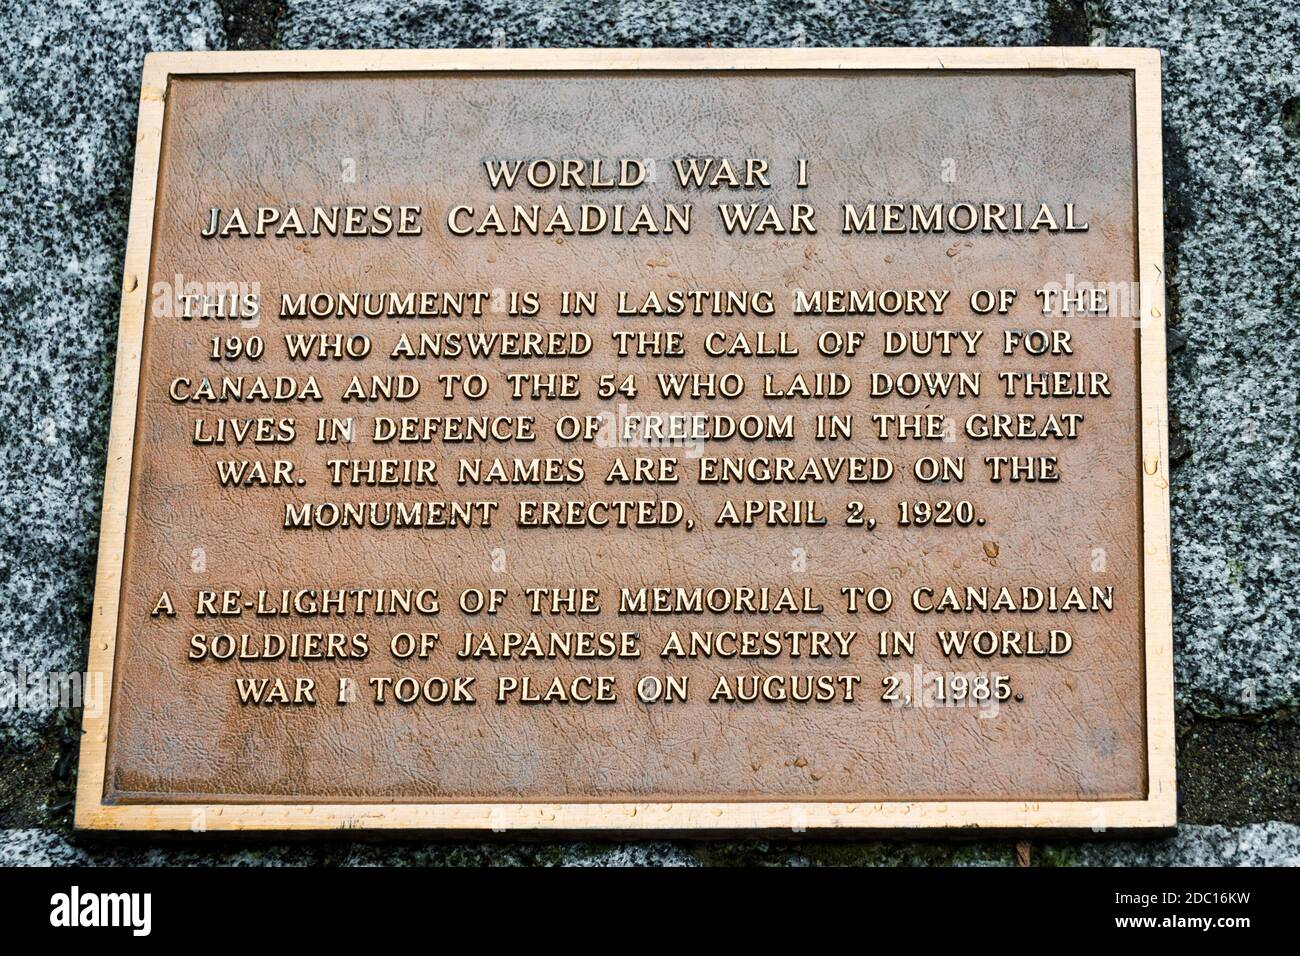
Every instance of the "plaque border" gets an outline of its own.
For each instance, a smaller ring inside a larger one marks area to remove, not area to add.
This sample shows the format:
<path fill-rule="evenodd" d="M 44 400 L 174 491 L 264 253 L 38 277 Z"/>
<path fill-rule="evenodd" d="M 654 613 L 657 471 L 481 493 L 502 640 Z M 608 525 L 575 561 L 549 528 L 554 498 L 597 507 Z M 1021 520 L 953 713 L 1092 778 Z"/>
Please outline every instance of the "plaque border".
<path fill-rule="evenodd" d="M 751 832 L 947 830 L 1163 830 L 1177 825 L 1164 294 L 1160 52 L 1152 48 L 1069 48 L 590 49 L 213 52 L 150 53 L 144 59 L 94 600 L 87 674 L 104 674 L 104 704 L 97 715 L 84 715 L 75 816 L 76 828 L 105 831 L 470 831 Z M 1139 800 L 1053 801 L 908 801 L 853 803 L 818 801 L 633 803 L 624 802 L 510 803 L 204 803 L 108 804 L 103 801 L 119 602 L 163 120 L 169 79 L 181 75 L 431 72 L 498 72 L 928 70 L 1016 70 L 1127 71 L 1134 75 L 1135 150 L 1139 294 L 1145 715 L 1147 748 L 1147 796 Z"/>

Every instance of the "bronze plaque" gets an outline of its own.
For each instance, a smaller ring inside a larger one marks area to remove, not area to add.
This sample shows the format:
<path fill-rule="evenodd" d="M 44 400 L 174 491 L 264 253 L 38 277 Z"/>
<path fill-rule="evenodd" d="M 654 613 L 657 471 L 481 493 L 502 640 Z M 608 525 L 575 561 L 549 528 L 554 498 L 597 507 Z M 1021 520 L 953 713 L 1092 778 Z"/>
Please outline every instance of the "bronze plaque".
<path fill-rule="evenodd" d="M 532 828 L 663 830 L 967 827 L 1157 828 L 1175 821 L 1157 55 L 1149 50 L 1090 50 L 433 52 L 154 55 L 145 66 L 91 662 L 110 676 L 110 712 L 87 717 L 77 818 L 82 827 L 129 829 Z"/>

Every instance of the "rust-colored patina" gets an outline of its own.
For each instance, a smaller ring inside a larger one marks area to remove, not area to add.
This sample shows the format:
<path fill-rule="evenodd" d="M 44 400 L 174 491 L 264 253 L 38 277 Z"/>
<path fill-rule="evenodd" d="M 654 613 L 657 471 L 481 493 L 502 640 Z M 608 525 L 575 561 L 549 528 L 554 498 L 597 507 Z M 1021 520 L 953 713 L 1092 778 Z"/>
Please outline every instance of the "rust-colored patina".
<path fill-rule="evenodd" d="M 1033 289 L 1077 280 L 1119 284 L 1137 280 L 1134 80 L 1125 72 L 670 73 L 175 77 L 168 92 L 149 283 L 258 283 L 264 313 L 257 324 L 149 316 L 145 326 L 104 793 L 109 803 L 1055 800 L 1135 800 L 1147 795 L 1143 617 L 1138 333 L 1131 318 L 1042 318 Z M 549 429 L 557 417 L 619 411 L 796 415 L 795 441 L 706 443 L 705 456 L 885 456 L 897 469 L 885 484 L 698 485 L 693 452 L 555 441 Z M 694 202 L 692 233 L 668 236 L 449 236 L 444 222 L 450 205 L 520 202 Z M 841 235 L 840 203 L 890 202 L 1074 202 L 1086 233 Z M 281 320 L 281 293 L 534 289 L 546 303 L 539 317 L 341 320 Z M 211 206 L 420 204 L 420 236 L 204 240 L 199 234 Z M 194 617 L 198 590 L 316 588 L 438 588 L 437 617 Z M 501 501 L 490 529 L 284 530 L 284 502 L 478 500 Z M 528 361 L 387 359 L 399 334 L 451 330 L 585 330 L 596 342 L 589 357 Z M 482 160 L 541 156 L 653 159 L 653 180 L 633 192 L 492 191 Z M 619 587 L 811 588 L 822 614 L 618 615 Z M 668 634 L 717 629 L 857 631 L 849 658 L 660 659 Z M 916 587 L 1113 587 L 1109 613 L 920 614 L 909 605 Z M 520 499 L 677 498 L 698 524 L 668 529 L 517 529 L 512 519 Z M 464 631 L 639 631 L 640 660 L 457 660 Z M 362 661 L 189 661 L 192 633 L 366 632 L 371 652 Z M 540 439 L 533 443 L 372 445 L 373 416 L 536 415 Z M 951 289 L 943 316 L 790 317 L 793 289 Z M 1019 695 L 996 710 L 882 703 L 882 678 L 920 673 L 1005 673 Z M 697 288 L 773 291 L 775 316 L 618 318 L 615 294 Z M 718 675 L 859 675 L 852 703 L 709 703 Z M 167 394 L 176 377 L 315 375 L 324 402 L 176 403 Z M 951 629 L 1069 630 L 1074 648 L 1063 657 L 946 660 L 934 632 Z M 457 457 L 582 457 L 589 477 L 582 485 L 466 487 L 454 482 Z M 767 158 L 771 190 L 689 193 L 672 182 L 671 159 L 698 155 Z M 495 679 L 503 673 L 543 681 L 585 673 L 615 677 L 615 704 L 495 704 Z M 816 206 L 817 235 L 726 236 L 713 207 L 729 199 Z M 442 484 L 432 488 L 330 486 L 329 458 L 436 458 Z M 1084 413 L 1077 440 L 973 441 L 959 426 L 974 413 Z M 827 527 L 717 528 L 710 523 L 725 498 L 816 498 Z M 1106 371 L 1109 398 L 1004 398 L 997 371 Z M 476 705 L 374 704 L 368 678 L 473 676 Z M 871 396 L 870 372 L 983 371 L 979 398 Z M 194 420 L 295 417 L 299 437 L 285 445 L 194 445 Z M 661 371 L 744 372 L 748 394 L 735 400 L 665 400 L 653 394 L 651 375 Z M 977 357 L 880 354 L 885 330 L 984 330 Z M 289 362 L 284 355 L 285 332 L 358 332 L 375 342 L 367 360 Z M 221 489 L 216 482 L 217 458 L 292 459 L 301 487 Z M 820 371 L 852 375 L 852 393 L 838 400 L 764 399 L 761 376 Z M 317 706 L 241 706 L 236 677 L 314 677 Z M 1061 482 L 992 485 L 979 462 L 988 454 L 1058 454 Z M 787 331 L 799 359 L 704 356 L 706 334 Z M 501 375 L 514 371 L 581 372 L 580 401 L 512 401 Z M 899 500 L 970 498 L 983 526 L 897 527 Z M 878 440 L 872 414 L 950 415 L 960 423 L 953 442 Z M 603 611 L 579 617 L 529 614 L 522 587 L 599 587 Z M 679 456 L 679 484 L 619 487 L 601 482 L 614 458 Z M 686 358 L 617 358 L 611 331 L 683 329 Z M 419 375 L 422 394 L 403 403 L 340 401 L 351 376 Z M 1003 329 L 1069 329 L 1074 353 L 1039 359 L 1000 354 Z M 919 454 L 967 456 L 965 482 L 924 486 L 907 472 Z M 689 677 L 688 702 L 639 704 L 635 682 L 644 675 Z M 210 361 L 213 335 L 261 334 L 268 348 L 261 360 Z M 485 373 L 494 390 L 482 401 L 443 400 L 436 374 Z M 845 614 L 841 587 L 889 587 L 897 597 L 889 613 Z M 497 616 L 461 614 L 455 596 L 469 588 L 508 588 L 509 604 Z M 388 639 L 400 632 L 439 631 L 440 644 L 427 660 L 392 658 Z M 1010 315 L 974 316 L 965 298 L 979 288 L 1021 291 Z M 360 438 L 349 446 L 314 442 L 317 417 L 356 418 Z M 553 308 L 562 290 L 599 290 L 599 315 L 561 318 Z M 819 357 L 818 335 L 832 329 L 866 333 L 857 356 Z M 637 372 L 643 389 L 635 399 L 594 397 L 597 377 Z M 816 413 L 854 415 L 852 441 L 814 441 Z M 879 631 L 916 631 L 916 658 L 880 658 Z M 874 530 L 843 525 L 855 500 L 879 523 Z M 357 682 L 352 702 L 335 703 L 340 676 Z M 809 188 L 793 186 L 797 159 L 810 159 Z M 165 588 L 178 614 L 150 616 Z"/>

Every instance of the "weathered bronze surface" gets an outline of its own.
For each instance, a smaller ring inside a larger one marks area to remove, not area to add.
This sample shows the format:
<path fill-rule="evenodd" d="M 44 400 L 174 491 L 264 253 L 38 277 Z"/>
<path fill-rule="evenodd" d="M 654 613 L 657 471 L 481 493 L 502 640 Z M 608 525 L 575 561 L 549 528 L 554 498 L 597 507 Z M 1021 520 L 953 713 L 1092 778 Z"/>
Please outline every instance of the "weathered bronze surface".
<path fill-rule="evenodd" d="M 1113 299 L 1139 281 L 1134 77 L 1130 71 L 489 73 L 172 76 L 160 155 L 103 796 L 108 804 L 1054 801 L 1142 800 L 1148 795 L 1139 333 L 1135 315 L 1044 315 L 1039 289 L 1109 285 Z M 610 427 L 570 442 L 555 437 L 557 419 L 682 414 L 743 418 L 756 429 L 792 414 L 794 435 L 662 443 L 611 440 Z M 905 207 L 1005 205 L 990 229 L 844 233 L 844 204 Z M 390 357 L 402 339 L 479 332 L 528 333 L 548 357 Z M 702 589 L 722 613 L 620 613 L 620 589 Z M 583 186 L 492 188 L 484 161 L 541 160 Z M 684 372 L 743 379 L 740 397 L 663 398 L 655 374 Z M 426 316 L 337 317 L 350 294 L 425 293 Z M 728 236 L 717 208 L 727 203 L 770 205 L 787 231 Z M 348 593 L 346 613 L 310 613 L 323 590 L 394 589 L 436 613 L 383 613 L 394 598 Z M 729 159 L 740 186 L 682 188 L 675 159 Z M 829 290 L 874 291 L 875 314 L 795 314 Z M 623 502 L 631 527 L 538 527 L 550 501 L 575 521 L 607 514 L 590 502 Z M 415 506 L 430 528 L 344 527 L 333 507 L 364 502 L 371 522 Z M 618 334 L 681 332 L 681 355 L 618 355 Z M 259 302 L 256 319 L 185 315 L 184 292 L 220 287 L 226 313 Z M 944 657 L 938 631 L 992 631 L 1000 653 Z M 539 206 L 540 234 L 490 234 L 493 203 L 510 229 L 516 204 Z M 1055 395 L 1007 395 L 1001 372 L 1054 373 Z M 992 481 L 986 455 L 1031 457 L 1039 480 Z M 920 457 L 965 461 L 964 481 L 920 482 L 912 470 Z M 708 657 L 661 657 L 674 631 L 689 651 L 692 633 L 727 632 Z M 676 291 L 709 290 L 682 314 L 623 314 Z M 444 441 L 457 416 L 488 417 L 501 440 Z M 689 203 L 690 230 L 624 236 L 643 205 L 660 230 Z M 740 483 L 700 483 L 700 469 L 763 457 Z M 555 226 L 555 208 L 580 225 L 586 203 L 609 217 L 593 235 Z M 817 440 L 818 415 L 853 416 L 851 440 Z M 1006 314 L 975 314 L 975 291 L 1016 290 Z M 727 701 L 727 692 L 800 693 L 808 677 L 816 700 Z M 361 393 L 380 381 L 415 397 L 342 400 L 354 378 Z M 564 292 L 598 294 L 597 314 L 561 315 Z M 671 677 L 689 685 L 687 701 L 638 701 Z M 1007 699 L 938 701 L 966 679 Z M 374 441 L 376 419 L 409 419 L 407 441 Z M 934 610 L 950 586 L 958 604 L 988 596 L 996 611 Z M 1023 228 L 1046 206 L 1059 229 L 1007 229 L 1023 203 Z M 343 207 L 341 225 L 312 234 L 314 208 Z M 526 588 L 559 589 L 558 605 L 534 614 Z M 240 679 L 259 681 L 273 703 L 241 703 Z M 457 605 L 475 588 L 500 609 L 466 614 Z M 299 294 L 329 316 L 282 316 Z M 550 633 L 594 632 L 571 656 Z M 742 520 L 749 505 L 756 526 L 718 527 L 730 503 Z M 914 632 L 914 655 L 887 656 L 898 633 Z M 927 393 L 925 374 L 951 375 L 949 395 Z M 484 481 L 457 482 L 461 459 L 479 463 Z M 466 293 L 466 315 L 448 315 L 444 293 Z M 905 416 L 928 437 L 900 437 L 892 415 Z M 222 488 L 219 468 L 242 468 L 243 485 Z M 486 397 L 466 398 L 466 375 L 488 382 Z M 538 458 L 538 482 L 505 482 Z M 617 461 L 634 477 L 640 481 L 605 481 Z M 795 230 L 804 204 L 816 233 Z M 287 335 L 312 353 L 290 360 Z M 339 333 L 344 356 L 321 357 Z M 213 660 L 232 646 L 254 656 Z M 980 394 L 958 391 L 975 371 Z"/>

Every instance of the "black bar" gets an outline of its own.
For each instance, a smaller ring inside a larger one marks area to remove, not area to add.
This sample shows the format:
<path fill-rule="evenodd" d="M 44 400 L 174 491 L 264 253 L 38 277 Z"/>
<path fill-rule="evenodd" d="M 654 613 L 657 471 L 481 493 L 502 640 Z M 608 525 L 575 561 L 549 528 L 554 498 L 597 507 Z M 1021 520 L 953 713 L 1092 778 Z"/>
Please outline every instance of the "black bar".
<path fill-rule="evenodd" d="M 1282 911 L 1293 883 L 1289 871 L 1258 869 L 671 869 L 345 869 L 339 868 L 97 869 L 75 868 L 0 870 L 0 912 L 13 939 L 26 932 L 143 942 L 130 923 L 144 929 L 143 898 L 112 897 L 106 906 L 96 894 L 149 894 L 148 940 L 256 946 L 324 935 L 333 944 L 355 939 L 379 947 L 412 936 L 424 937 L 430 953 L 468 932 L 473 949 L 571 946 L 633 942 L 665 951 L 700 942 L 703 929 L 736 943 L 752 936 L 796 931 L 810 947 L 847 933 L 869 949 L 889 944 L 998 950 L 1034 941 L 1076 942 L 1100 936 L 1181 938 L 1191 934 L 1225 942 L 1248 930 L 1290 926 Z M 52 925 L 111 915 L 116 907 L 121 925 L 105 927 Z M 73 886 L 80 912 L 71 920 Z"/>

